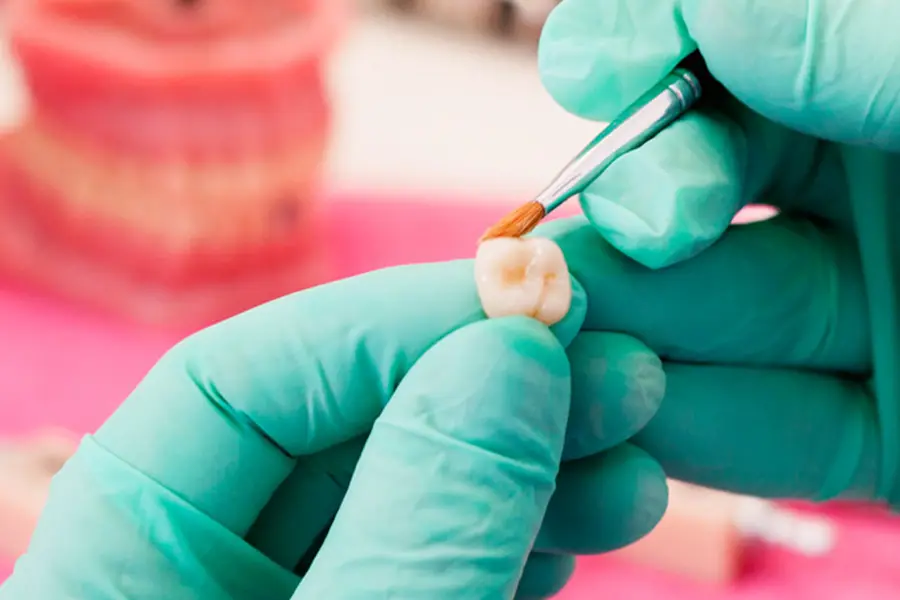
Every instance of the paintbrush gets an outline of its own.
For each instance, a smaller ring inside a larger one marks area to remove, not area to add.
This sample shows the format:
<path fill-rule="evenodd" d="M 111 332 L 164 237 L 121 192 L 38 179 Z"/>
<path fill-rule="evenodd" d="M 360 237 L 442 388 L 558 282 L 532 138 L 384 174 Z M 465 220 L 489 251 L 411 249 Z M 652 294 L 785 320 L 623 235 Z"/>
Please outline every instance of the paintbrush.
<path fill-rule="evenodd" d="M 695 105 L 702 96 L 707 99 L 721 88 L 710 75 L 698 52 L 694 52 L 680 63 L 675 69 L 632 104 L 600 132 L 552 181 L 535 199 L 510 212 L 485 232 L 480 241 L 501 237 L 520 237 L 530 232 L 550 213 L 570 198 L 581 193 L 619 157 L 637 148 L 674 122 Z"/>

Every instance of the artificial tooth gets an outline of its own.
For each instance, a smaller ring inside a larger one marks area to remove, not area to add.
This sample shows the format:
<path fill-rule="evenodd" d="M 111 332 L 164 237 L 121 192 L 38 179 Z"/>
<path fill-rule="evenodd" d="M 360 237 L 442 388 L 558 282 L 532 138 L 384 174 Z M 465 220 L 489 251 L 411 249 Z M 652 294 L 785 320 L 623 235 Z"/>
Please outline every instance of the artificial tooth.
<path fill-rule="evenodd" d="M 31 111 L 31 96 L 25 78 L 22 67 L 14 55 L 4 34 L 0 31 L 0 91 L 0 133 L 6 133 L 16 130 L 24 124 Z"/>
<path fill-rule="evenodd" d="M 572 289 L 567 265 L 562 251 L 553 241 L 543 238 L 498 238 L 482 241 L 477 252 L 474 266 L 477 289 L 483 309 L 488 318 L 521 315 L 534 318 L 548 325 L 553 325 L 566 315 L 571 305 Z"/>

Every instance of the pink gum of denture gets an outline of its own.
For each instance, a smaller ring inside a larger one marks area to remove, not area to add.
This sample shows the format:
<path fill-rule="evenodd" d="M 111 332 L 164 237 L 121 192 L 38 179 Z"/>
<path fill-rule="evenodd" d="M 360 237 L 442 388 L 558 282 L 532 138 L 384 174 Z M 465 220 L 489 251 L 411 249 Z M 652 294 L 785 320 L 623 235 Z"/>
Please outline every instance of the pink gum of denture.
<path fill-rule="evenodd" d="M 161 3 L 144 0 L 9 0 L 4 10 L 10 45 L 22 68 L 31 100 L 31 117 L 0 146 L 0 275 L 100 309 L 159 326 L 195 329 L 269 300 L 320 283 L 328 268 L 318 201 L 323 164 L 331 134 L 332 112 L 325 67 L 348 19 L 348 0 L 209 0 Z"/>

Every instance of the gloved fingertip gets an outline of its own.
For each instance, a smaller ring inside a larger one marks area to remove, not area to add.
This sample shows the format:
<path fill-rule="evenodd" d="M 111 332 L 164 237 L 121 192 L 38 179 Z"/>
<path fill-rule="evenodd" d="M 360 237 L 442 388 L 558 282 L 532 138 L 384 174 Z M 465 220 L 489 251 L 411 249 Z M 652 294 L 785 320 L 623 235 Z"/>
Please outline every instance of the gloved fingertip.
<path fill-rule="evenodd" d="M 692 230 L 685 224 L 663 218 L 654 218 L 655 222 L 646 220 L 620 204 L 621 200 L 612 200 L 595 194 L 587 193 L 582 196 L 582 207 L 586 217 L 610 245 L 633 260 L 651 269 L 661 269 L 683 261 L 694 256 L 707 248 L 724 232 L 724 228 L 720 227 Z"/>
<path fill-rule="evenodd" d="M 696 112 L 687 115 L 638 149 L 619 158 L 581 195 L 581 206 L 586 217 L 611 245 L 630 258 L 652 269 L 663 268 L 692 257 L 713 244 L 726 231 L 734 217 L 748 200 L 745 179 L 747 156 L 746 138 L 738 124 L 717 115 Z"/>
<path fill-rule="evenodd" d="M 594 58 L 588 46 L 573 36 L 568 6 L 561 5 L 552 12 L 544 24 L 538 46 L 538 68 L 542 85 L 555 102 L 568 112 L 583 118 L 600 121 L 607 120 L 620 108 L 621 99 L 597 92 L 594 82 L 590 84 L 585 83 L 592 76 Z"/>
<path fill-rule="evenodd" d="M 564 318 L 550 328 L 561 344 L 564 348 L 568 347 L 573 341 L 578 334 L 582 327 L 586 318 L 588 308 L 586 291 L 582 285 L 575 277 L 570 275 L 572 290 L 572 294 L 571 305 L 568 312 Z"/>
<path fill-rule="evenodd" d="M 619 445 L 638 433 L 658 411 L 665 393 L 666 377 L 661 359 L 639 340 L 624 334 L 586 331 L 580 333 L 567 349 L 572 373 L 572 403 L 563 458 L 568 461 L 583 458 Z"/>
<path fill-rule="evenodd" d="M 576 561 L 574 556 L 561 554 L 547 554 L 539 552 L 532 552 L 526 564 L 515 596 L 515 600 L 542 600 L 552 598 L 562 591 L 571 578 L 575 571 Z"/>
<path fill-rule="evenodd" d="M 693 50 L 693 42 L 679 19 L 660 11 L 659 0 L 629 0 L 627 8 L 619 2 L 597 2 L 593 0 L 566 0 L 553 9 L 543 27 L 538 49 L 538 66 L 543 85 L 556 102 L 568 111 L 583 118 L 599 121 L 609 121 L 673 68 L 681 58 Z"/>
<path fill-rule="evenodd" d="M 652 531 L 662 518 L 668 505 L 668 487 L 665 473 L 659 463 L 643 450 L 626 443 L 606 452 L 583 459 L 564 463 L 558 478 L 557 489 L 547 510 L 541 530 L 535 543 L 535 550 L 553 553 L 584 554 L 597 554 L 618 549 L 637 541 Z"/>
<path fill-rule="evenodd" d="M 628 531 L 631 539 L 622 538 L 622 547 L 639 540 L 650 533 L 662 519 L 668 507 L 669 493 L 666 474 L 660 463 L 642 449 L 630 444 L 623 444 L 615 449 L 607 459 L 612 464 L 607 468 L 623 477 L 633 476 L 635 496 L 629 500 L 621 498 L 623 507 L 631 505 L 634 509 L 628 522 Z M 612 486 L 615 490 L 619 486 Z M 612 503 L 611 498 L 607 498 Z"/>
<path fill-rule="evenodd" d="M 484 347 L 495 346 L 507 356 L 511 349 L 524 356 L 551 366 L 565 364 L 565 370 L 568 374 L 568 361 L 558 333 L 569 333 L 569 329 L 582 326 L 583 316 L 580 320 L 569 318 L 572 314 L 571 309 L 569 315 L 550 329 L 539 321 L 525 316 L 512 316 L 489 319 L 471 324 L 455 332 L 452 344 L 461 348 L 478 344 Z"/>

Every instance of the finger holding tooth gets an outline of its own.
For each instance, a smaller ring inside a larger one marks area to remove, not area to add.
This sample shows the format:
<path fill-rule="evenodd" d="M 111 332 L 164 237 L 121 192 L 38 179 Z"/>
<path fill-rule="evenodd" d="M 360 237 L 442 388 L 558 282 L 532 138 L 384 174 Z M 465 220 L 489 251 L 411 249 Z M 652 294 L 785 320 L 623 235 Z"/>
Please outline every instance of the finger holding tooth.
<path fill-rule="evenodd" d="M 484 312 L 488 317 L 527 316 L 540 321 L 549 326 L 561 321 L 568 313 L 572 300 L 572 285 L 565 257 L 558 245 L 551 240 L 543 238 L 520 238 L 502 237 L 486 240 L 480 244 L 475 259 L 475 269 L 476 286 Z"/>

